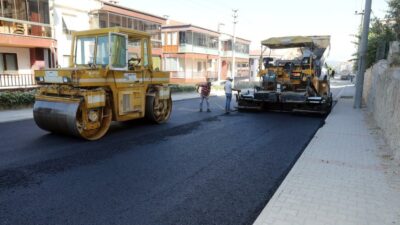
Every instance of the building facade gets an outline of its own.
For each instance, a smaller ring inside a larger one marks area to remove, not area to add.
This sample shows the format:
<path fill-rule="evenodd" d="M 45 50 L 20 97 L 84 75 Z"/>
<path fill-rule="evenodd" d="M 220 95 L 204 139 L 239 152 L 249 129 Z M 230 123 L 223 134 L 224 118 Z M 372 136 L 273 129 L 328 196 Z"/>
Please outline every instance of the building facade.
<path fill-rule="evenodd" d="M 236 81 L 248 81 L 250 77 L 249 60 L 249 50 L 251 41 L 241 38 L 235 37 L 235 50 L 233 53 L 233 39 L 232 35 L 221 33 L 220 37 L 221 41 L 221 79 L 226 79 L 226 77 L 233 77 L 232 73 L 232 69 L 233 57 L 235 58 L 235 65 L 234 69 L 235 69 L 234 75 Z"/>
<path fill-rule="evenodd" d="M 171 82 L 176 83 L 195 83 L 207 80 L 221 80 L 231 75 L 230 68 L 232 57 L 232 37 L 227 38 L 229 35 L 224 35 L 219 32 L 197 26 L 190 24 L 181 23 L 176 21 L 169 21 L 162 28 L 162 37 L 164 70 L 171 72 Z M 237 39 L 236 52 L 235 58 L 237 66 L 237 70 L 235 78 L 248 75 L 248 71 L 249 47 L 250 41 L 242 39 Z"/>
<path fill-rule="evenodd" d="M 49 10 L 50 6 L 49 0 L 0 0 L 0 88 L 12 86 L 29 86 L 34 85 L 33 70 L 54 67 L 56 58 L 56 48 L 57 44 L 53 36 L 53 28 L 51 23 Z"/>
<path fill-rule="evenodd" d="M 219 33 L 214 31 L 189 24 L 185 24 L 174 21 L 169 21 L 162 29 L 163 61 L 164 65 L 163 69 L 171 73 L 171 82 L 176 83 L 193 83 L 203 81 L 206 79 L 216 80 L 218 77 L 218 60 L 219 52 L 218 47 Z"/>
<path fill-rule="evenodd" d="M 259 71 L 259 67 L 261 51 L 259 50 L 251 50 L 250 53 L 249 63 L 250 73 L 250 80 L 253 81 L 258 81 L 259 79 L 257 76 Z"/>
<path fill-rule="evenodd" d="M 55 0 L 55 6 L 53 15 L 56 29 L 56 37 L 60 46 L 64 47 L 58 51 L 59 64 L 63 67 L 69 67 L 69 61 L 71 41 L 71 32 L 90 29 L 113 27 L 124 27 L 146 32 L 150 33 L 152 37 L 153 57 L 153 65 L 155 69 L 157 68 L 161 69 L 161 59 L 162 55 L 161 38 L 161 26 L 166 20 L 165 18 L 132 9 L 108 2 L 109 1 L 93 0 L 87 0 L 81 1 L 78 9 L 76 2 L 64 0 Z"/>

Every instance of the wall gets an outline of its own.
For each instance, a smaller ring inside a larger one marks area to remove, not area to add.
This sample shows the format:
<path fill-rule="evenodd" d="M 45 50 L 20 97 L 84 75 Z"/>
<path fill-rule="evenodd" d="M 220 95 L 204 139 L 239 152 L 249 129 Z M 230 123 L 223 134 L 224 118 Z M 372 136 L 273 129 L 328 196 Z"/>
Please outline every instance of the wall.
<path fill-rule="evenodd" d="M 391 47 L 391 51 L 388 58 L 390 60 L 382 60 L 366 71 L 365 77 L 363 99 L 367 107 L 368 111 L 372 113 L 373 117 L 377 124 L 383 131 L 385 138 L 390 146 L 394 151 L 395 158 L 400 159 L 400 65 L 393 61 L 398 57 L 400 57 L 399 42 L 394 42 Z"/>
<path fill-rule="evenodd" d="M 54 4 L 55 4 L 54 10 L 51 10 L 51 20 L 54 27 L 54 37 L 57 41 L 58 48 L 57 50 L 58 62 L 61 67 L 68 67 L 69 63 L 66 57 L 70 55 L 71 51 L 71 35 L 66 34 L 63 30 L 63 16 L 72 17 L 75 21 L 73 29 L 76 31 L 82 30 L 86 30 L 91 28 L 91 19 L 89 13 L 93 10 L 100 9 L 102 5 L 100 1 L 96 0 L 85 0 L 79 1 L 78 5 L 76 1 L 64 0 L 55 0 Z"/>
<path fill-rule="evenodd" d="M 17 54 L 18 72 L 20 74 L 30 74 L 32 73 L 30 63 L 30 52 L 29 48 L 25 48 L 7 47 L 0 47 L 0 53 L 13 53 Z"/>

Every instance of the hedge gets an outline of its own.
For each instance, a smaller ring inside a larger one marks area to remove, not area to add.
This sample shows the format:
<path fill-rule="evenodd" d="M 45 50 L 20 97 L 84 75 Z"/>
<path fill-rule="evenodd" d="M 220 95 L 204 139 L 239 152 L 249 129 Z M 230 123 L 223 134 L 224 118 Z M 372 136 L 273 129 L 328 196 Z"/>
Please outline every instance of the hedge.
<path fill-rule="evenodd" d="M 11 92 L 7 91 L 8 92 L 0 92 L 0 107 L 3 108 L 10 108 L 14 107 L 31 105 L 34 103 L 35 97 L 35 91 L 28 91 L 24 92 L 20 91 Z"/>
<path fill-rule="evenodd" d="M 194 86 L 188 85 L 170 85 L 170 87 L 171 93 L 188 92 L 192 92 L 196 91 L 196 86 L 192 85 Z"/>

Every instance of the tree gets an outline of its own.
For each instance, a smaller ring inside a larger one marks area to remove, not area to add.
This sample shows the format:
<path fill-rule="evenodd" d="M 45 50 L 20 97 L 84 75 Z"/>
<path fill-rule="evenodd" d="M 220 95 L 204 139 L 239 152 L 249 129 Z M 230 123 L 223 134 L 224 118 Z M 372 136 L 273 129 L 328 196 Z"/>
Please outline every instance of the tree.
<path fill-rule="evenodd" d="M 389 9 L 386 18 L 390 20 L 390 24 L 391 24 L 394 31 L 396 35 L 396 39 L 399 40 L 400 40 L 400 0 L 389 0 L 388 3 Z"/>
<path fill-rule="evenodd" d="M 390 42 L 396 40 L 400 40 L 400 0 L 388 0 L 389 9 L 386 16 L 385 15 L 386 20 L 382 20 L 376 17 L 372 19 L 370 26 L 370 30 L 368 36 L 368 47 L 366 59 L 367 68 L 373 65 L 378 60 L 387 58 L 389 47 Z M 354 69 L 358 71 L 358 53 L 354 54 L 355 57 L 354 62 L 355 60 Z M 359 44 L 360 40 L 359 36 L 355 36 L 358 42 L 357 45 Z M 359 30 L 357 34 L 361 34 L 361 30 Z"/>
<path fill-rule="evenodd" d="M 368 48 L 366 62 L 368 68 L 374 64 L 378 60 L 387 58 L 389 47 L 390 42 L 395 40 L 395 34 L 393 30 L 389 24 L 384 21 L 383 22 L 377 18 L 373 18 L 371 22 L 371 26 L 370 31 L 368 37 Z"/>

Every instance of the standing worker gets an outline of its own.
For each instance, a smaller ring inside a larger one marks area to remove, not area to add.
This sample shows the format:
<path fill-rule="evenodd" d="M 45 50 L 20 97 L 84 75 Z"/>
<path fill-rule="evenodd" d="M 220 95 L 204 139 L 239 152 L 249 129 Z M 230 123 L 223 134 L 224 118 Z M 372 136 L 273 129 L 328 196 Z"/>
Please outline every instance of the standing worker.
<path fill-rule="evenodd" d="M 199 93 L 199 88 L 201 88 L 200 93 L 201 100 L 200 105 L 200 110 L 198 111 L 202 112 L 203 110 L 203 103 L 205 99 L 207 106 L 207 112 L 211 112 L 209 105 L 209 101 L 208 101 L 211 90 L 211 82 L 209 81 L 206 83 L 198 84 L 197 90 Z"/>
<path fill-rule="evenodd" d="M 225 84 L 224 88 L 226 97 L 226 101 L 225 112 L 227 114 L 229 114 L 231 110 L 230 111 L 230 107 L 232 96 L 232 90 L 236 90 L 232 88 L 232 78 L 228 77 L 228 78 Z"/>

